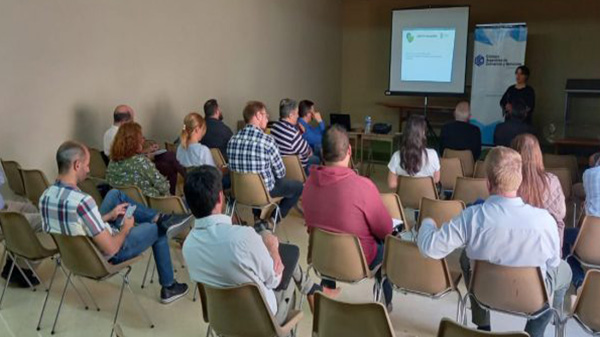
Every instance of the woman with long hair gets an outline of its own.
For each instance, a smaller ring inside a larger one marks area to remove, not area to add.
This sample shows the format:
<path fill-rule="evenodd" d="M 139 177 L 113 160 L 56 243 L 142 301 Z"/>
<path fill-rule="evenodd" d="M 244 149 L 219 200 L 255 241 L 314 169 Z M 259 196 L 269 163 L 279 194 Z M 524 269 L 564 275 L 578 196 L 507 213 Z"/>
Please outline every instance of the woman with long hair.
<path fill-rule="evenodd" d="M 427 148 L 427 140 L 426 133 L 427 127 L 425 119 L 421 116 L 411 116 L 408 120 L 405 128 L 403 132 L 402 142 L 399 150 L 394 153 L 388 165 L 389 172 L 388 175 L 388 186 L 392 189 L 396 189 L 397 185 L 398 176 L 433 177 L 435 183 L 439 182 L 440 176 L 440 162 L 437 153 L 434 149 Z"/>
<path fill-rule="evenodd" d="M 143 152 L 144 139 L 141 126 L 137 123 L 133 122 L 129 122 L 120 126 L 111 147 L 111 160 L 108 166 L 106 174 L 106 178 L 109 184 L 113 186 L 134 185 L 140 188 L 144 195 L 154 197 L 170 195 L 170 184 L 166 177 L 161 174 L 157 169 L 155 165 Z"/>
<path fill-rule="evenodd" d="M 185 116 L 180 138 L 181 142 L 177 149 L 176 157 L 180 164 L 186 168 L 205 165 L 216 166 L 209 148 L 204 145 L 199 143 L 206 133 L 206 124 L 204 118 L 197 113 L 193 112 Z"/>
<path fill-rule="evenodd" d="M 562 246 L 565 225 L 564 220 L 566 213 L 565 197 L 559 179 L 553 174 L 545 171 L 542 154 L 538 139 L 533 134 L 523 134 L 516 137 L 512 142 L 511 147 L 518 152 L 519 152 L 522 158 L 522 173 L 523 179 L 518 192 L 518 196 L 522 198 L 524 202 L 535 207 L 546 209 L 555 219 L 557 223 Z"/>

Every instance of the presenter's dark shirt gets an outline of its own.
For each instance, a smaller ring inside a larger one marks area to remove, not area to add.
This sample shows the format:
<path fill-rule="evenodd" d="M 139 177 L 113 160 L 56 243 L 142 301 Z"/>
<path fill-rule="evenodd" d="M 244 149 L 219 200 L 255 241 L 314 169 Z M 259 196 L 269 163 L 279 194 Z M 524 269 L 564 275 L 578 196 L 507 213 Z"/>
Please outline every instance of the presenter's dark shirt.
<path fill-rule="evenodd" d="M 201 141 L 201 143 L 209 148 L 217 148 L 220 150 L 226 161 L 228 161 L 227 152 L 227 145 L 233 134 L 230 128 L 221 121 L 213 118 L 207 118 L 206 120 L 207 130 L 205 135 Z"/>
<path fill-rule="evenodd" d="M 501 108 L 504 110 L 507 103 L 511 103 L 514 107 L 515 104 L 520 104 L 525 106 L 528 112 L 525 122 L 530 125 L 532 124 L 532 116 L 535 106 L 535 92 L 532 87 L 527 85 L 523 89 L 518 89 L 513 85 L 508 87 L 506 91 L 502 97 L 500 103 Z"/>
<path fill-rule="evenodd" d="M 516 137 L 521 134 L 528 133 L 534 134 L 533 128 L 525 122 L 515 119 L 510 119 L 497 125 L 495 129 L 494 136 L 494 142 L 496 146 L 501 146 L 510 147 L 512 140 Z"/>
<path fill-rule="evenodd" d="M 481 151 L 481 133 L 478 127 L 467 122 L 458 121 L 454 121 L 446 124 L 442 127 L 440 139 L 440 152 L 443 156 L 443 153 L 446 148 L 454 150 L 470 150 L 472 153 L 475 160 L 479 158 Z"/>

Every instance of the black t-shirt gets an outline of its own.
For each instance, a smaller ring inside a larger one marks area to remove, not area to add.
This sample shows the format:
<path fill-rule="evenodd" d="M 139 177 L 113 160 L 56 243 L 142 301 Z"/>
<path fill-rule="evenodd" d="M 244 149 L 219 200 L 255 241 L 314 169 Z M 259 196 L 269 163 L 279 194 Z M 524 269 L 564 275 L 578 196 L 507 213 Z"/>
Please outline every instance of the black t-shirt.
<path fill-rule="evenodd" d="M 233 134 L 230 128 L 221 121 L 213 118 L 207 118 L 206 121 L 207 130 L 205 135 L 200 143 L 210 148 L 219 148 L 226 161 L 228 160 L 227 153 L 227 145 L 229 141 Z"/>
<path fill-rule="evenodd" d="M 524 122 L 513 118 L 497 125 L 495 129 L 494 136 L 494 144 L 497 146 L 501 146 L 510 147 L 512 140 L 516 137 L 521 134 L 528 133 L 534 134 L 534 131 L 532 127 Z"/>
<path fill-rule="evenodd" d="M 447 148 L 455 150 L 470 150 L 472 153 L 475 160 L 479 158 L 481 151 L 481 133 L 478 127 L 469 123 L 460 121 L 454 121 L 446 124 L 442 127 L 440 139 L 440 152 L 443 156 L 443 151 Z"/>
<path fill-rule="evenodd" d="M 506 91 L 502 97 L 500 103 L 501 108 L 502 108 L 504 112 L 507 102 L 514 106 L 516 104 L 520 104 L 525 106 L 528 112 L 526 117 L 525 122 L 530 125 L 532 124 L 532 116 L 535 106 L 535 92 L 532 87 L 527 85 L 523 89 L 518 89 L 513 85 L 508 87 Z"/>

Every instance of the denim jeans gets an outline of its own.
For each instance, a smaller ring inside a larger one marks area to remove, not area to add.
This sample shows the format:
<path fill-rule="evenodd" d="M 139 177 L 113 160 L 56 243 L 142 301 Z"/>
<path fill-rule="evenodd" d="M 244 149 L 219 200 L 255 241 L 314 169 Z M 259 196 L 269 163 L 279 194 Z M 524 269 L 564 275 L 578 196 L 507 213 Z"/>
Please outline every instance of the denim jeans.
<path fill-rule="evenodd" d="M 569 257 L 567 261 L 571 268 L 572 272 L 572 282 L 573 286 L 577 289 L 582 286 L 585 275 L 585 271 L 579 262 L 573 257 Z M 564 235 L 563 254 L 565 258 L 571 254 L 574 245 L 580 230 L 579 228 L 566 228 Z"/>
<path fill-rule="evenodd" d="M 321 164 L 321 160 L 319 156 L 314 155 L 310 157 L 309 156 L 308 162 L 305 168 L 304 167 L 306 175 L 309 176 L 310 172 L 309 171 L 311 166 L 315 165 L 319 165 Z"/>
<path fill-rule="evenodd" d="M 276 181 L 274 188 L 270 192 L 271 197 L 283 197 L 280 203 L 281 218 L 285 218 L 293 206 L 296 205 L 302 193 L 303 189 L 303 185 L 300 181 L 289 180 L 284 178 Z"/>
<path fill-rule="evenodd" d="M 174 277 L 168 242 L 168 240 L 165 234 L 159 234 L 159 230 L 157 225 L 153 221 L 158 213 L 156 211 L 135 202 L 128 197 L 122 192 L 118 190 L 111 190 L 106 196 L 100 208 L 100 213 L 103 215 L 109 212 L 118 205 L 123 203 L 127 203 L 138 206 L 134 213 L 134 217 L 136 224 L 130 231 L 125 239 L 121 248 L 113 257 L 109 259 L 109 263 L 116 264 L 129 260 L 141 254 L 150 247 L 152 248 L 161 286 L 168 287 L 174 283 Z"/>

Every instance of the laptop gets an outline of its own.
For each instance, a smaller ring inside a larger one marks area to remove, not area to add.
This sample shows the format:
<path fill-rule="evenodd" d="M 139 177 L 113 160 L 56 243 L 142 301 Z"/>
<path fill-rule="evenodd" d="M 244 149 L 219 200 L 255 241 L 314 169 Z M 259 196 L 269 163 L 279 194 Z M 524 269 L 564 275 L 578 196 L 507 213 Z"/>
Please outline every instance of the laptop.
<path fill-rule="evenodd" d="M 348 114 L 330 114 L 330 125 L 338 124 L 346 129 L 346 131 L 350 131 L 351 129 L 350 115 Z"/>

